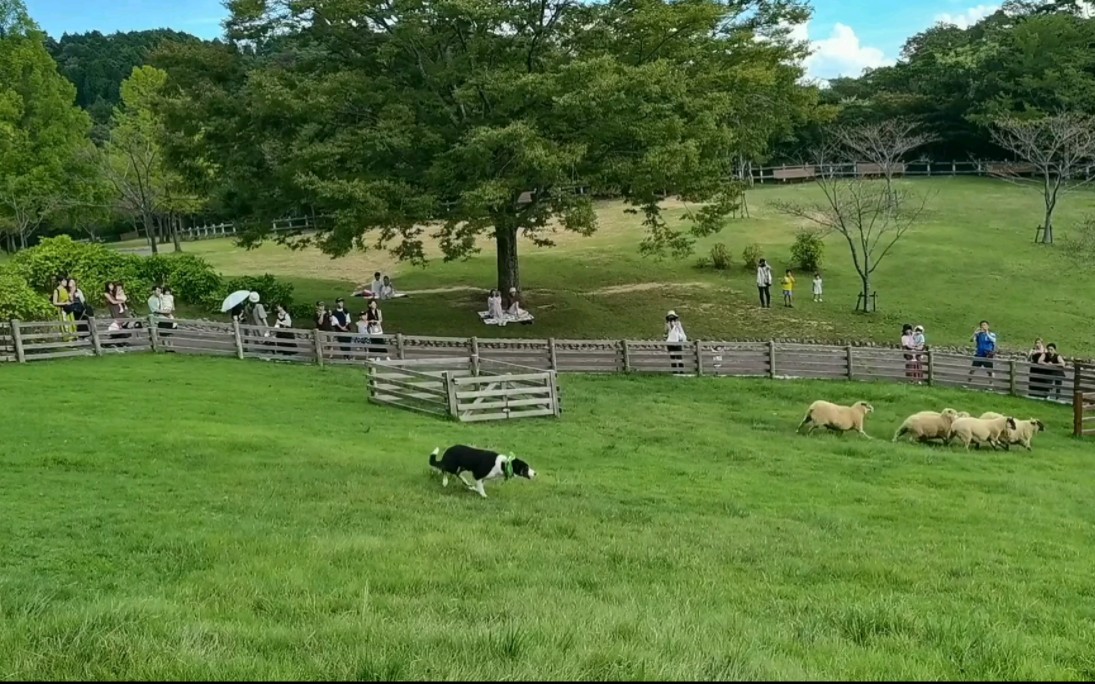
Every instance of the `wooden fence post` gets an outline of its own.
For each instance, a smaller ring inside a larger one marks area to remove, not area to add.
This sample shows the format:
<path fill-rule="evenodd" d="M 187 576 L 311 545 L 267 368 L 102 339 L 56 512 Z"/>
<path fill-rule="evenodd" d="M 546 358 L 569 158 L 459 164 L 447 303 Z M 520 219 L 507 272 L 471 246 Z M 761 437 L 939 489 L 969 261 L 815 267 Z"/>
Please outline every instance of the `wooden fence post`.
<path fill-rule="evenodd" d="M 445 370 L 442 374 L 442 379 L 443 385 L 446 390 L 448 409 L 450 416 L 455 419 L 459 420 L 458 408 L 457 389 L 450 372 Z"/>
<path fill-rule="evenodd" d="M 1013 396 L 1018 396 L 1017 385 L 1017 369 L 1015 360 L 1009 360 L 1009 393 Z"/>
<path fill-rule="evenodd" d="M 17 362 L 22 363 L 26 363 L 26 358 L 20 328 L 20 320 L 12 319 L 10 323 L 13 344 Z"/>
<path fill-rule="evenodd" d="M 473 336 L 470 340 L 470 358 L 473 376 L 478 377 L 480 374 L 480 363 L 478 338 Z"/>
<path fill-rule="evenodd" d="M 396 333 L 397 356 L 399 360 L 405 360 L 405 353 L 404 338 L 402 333 Z"/>
<path fill-rule="evenodd" d="M 1074 360 L 1074 369 L 1073 388 L 1075 393 L 1082 393 L 1082 367 L 1080 362 Z"/>
<path fill-rule="evenodd" d="M 556 417 L 561 416 L 561 407 L 559 397 L 557 375 L 556 371 L 552 371 L 549 376 L 550 388 L 550 393 L 552 404 L 553 412 Z"/>
<path fill-rule="evenodd" d="M 1083 427 L 1084 397 L 1082 392 L 1077 387 L 1073 393 L 1074 433 L 1074 437 L 1083 437 Z"/>
<path fill-rule="evenodd" d="M 93 353 L 96 356 L 102 356 L 102 350 L 101 341 L 97 324 L 97 320 L 93 317 L 87 318 L 87 323 L 89 327 L 89 332 L 92 343 Z"/>
<path fill-rule="evenodd" d="M 768 344 L 768 354 L 769 376 L 771 378 L 776 378 L 775 349 L 775 341 L 770 340 Z"/>
<path fill-rule="evenodd" d="M 555 338 L 549 338 L 549 361 L 551 371 L 558 371 L 556 343 Z"/>
<path fill-rule="evenodd" d="M 934 373 L 935 369 L 934 356 L 934 350 L 929 349 L 927 354 L 928 364 L 927 382 L 929 386 L 934 385 Z"/>
<path fill-rule="evenodd" d="M 846 361 L 847 379 L 851 381 L 854 377 L 853 366 L 853 347 L 850 345 L 846 345 Z"/>
<path fill-rule="evenodd" d="M 313 342 L 317 365 L 321 367 L 324 365 L 323 351 L 322 344 L 321 332 L 318 328 L 314 328 L 312 331 Z"/>
<path fill-rule="evenodd" d="M 702 345 L 701 341 L 697 340 L 694 343 L 696 370 L 697 377 L 703 375 L 702 352 Z"/>
<path fill-rule="evenodd" d="M 626 373 L 630 372 L 631 367 L 630 364 L 630 356 L 627 339 L 621 341 L 622 346 L 623 356 L 623 372 Z"/>
<path fill-rule="evenodd" d="M 151 350 L 154 352 L 158 351 L 160 346 L 160 342 L 158 328 L 154 315 L 149 315 L 146 320 L 148 326 Z"/>
<path fill-rule="evenodd" d="M 242 360 L 244 356 L 243 344 L 240 327 L 238 320 L 234 319 L 233 322 L 233 326 L 234 336 L 237 354 L 237 357 Z"/>

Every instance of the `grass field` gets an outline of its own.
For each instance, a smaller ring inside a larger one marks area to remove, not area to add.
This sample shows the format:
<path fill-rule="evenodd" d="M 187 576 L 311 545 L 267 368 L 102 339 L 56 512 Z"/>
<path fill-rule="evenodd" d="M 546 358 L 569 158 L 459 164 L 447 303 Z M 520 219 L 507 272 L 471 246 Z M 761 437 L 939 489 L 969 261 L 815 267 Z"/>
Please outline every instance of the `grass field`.
<path fill-rule="evenodd" d="M 415 292 L 412 298 L 385 303 L 385 331 L 411 334 L 604 338 L 644 338 L 661 336 L 664 312 L 671 308 L 680 313 L 691 337 L 704 339 L 777 338 L 897 341 L 903 321 L 924 324 L 931 344 L 964 345 L 982 317 L 993 323 L 1004 349 L 1027 350 L 1037 335 L 1056 341 L 1065 355 L 1095 355 L 1086 303 L 1095 298 L 1095 271 L 1076 271 L 1059 255 L 1062 249 L 1034 245 L 1034 227 L 1041 221 L 1039 194 L 989 179 L 951 178 L 908 181 L 914 187 L 934 194 L 923 224 L 900 243 L 875 275 L 879 313 L 868 317 L 852 313 L 860 285 L 839 235 L 828 238 L 825 277 L 826 300 L 822 305 L 809 302 L 810 274 L 799 274 L 797 308 L 764 310 L 757 308 L 753 273 L 740 268 L 742 248 L 757 241 L 782 275 L 797 224 L 773 210 L 774 200 L 819 195 L 812 185 L 760 187 L 750 193 L 751 218 L 731 221 L 720 235 L 700 241 L 696 256 L 706 255 L 714 242 L 726 242 L 738 263 L 730 273 L 696 268 L 697 259 L 654 261 L 637 253 L 642 231 L 636 216 L 624 213 L 620 203 L 605 203 L 601 208 L 602 230 L 590 238 L 562 234 L 557 248 L 541 249 L 522 244 L 522 278 L 527 302 L 538 318 L 533 327 L 486 328 L 473 313 L 485 307 L 485 291 L 494 285 L 494 257 L 490 245 L 470 261 L 445 264 L 438 259 L 423 270 L 393 262 L 386 253 L 370 252 L 332 261 L 314 251 L 293 252 L 273 244 L 248 252 L 234 248 L 228 239 L 186 244 L 185 249 L 206 257 L 226 274 L 272 273 L 295 281 L 301 302 L 350 295 L 353 285 L 368 281 L 376 269 L 393 275 L 398 288 Z M 1095 205 L 1095 194 L 1083 192 L 1066 196 L 1057 217 L 1059 239 Z M 683 211 L 678 205 L 668 213 L 678 218 Z"/>
<path fill-rule="evenodd" d="M 1095 676 L 1095 590 L 1090 447 L 1068 438 L 1069 409 L 980 394 L 886 385 L 693 378 L 564 377 L 564 419 L 468 427 L 365 404 L 362 372 L 223 360 L 142 356 L 3 367 L 0 399 L 7 410 L 0 457 L 5 475 L 0 510 L 0 674 L 5 679 L 764 679 L 1089 679 Z M 1043 417 L 1050 430 L 1027 452 L 991 453 L 888 443 L 888 437 L 906 413 L 946 405 L 971 411 L 994 409 Z M 459 441 L 516 451 L 540 472 L 539 480 L 488 484 L 488 500 L 441 483 L 425 464 L 430 449 Z M 809 401 L 822 396 L 838 401 L 869 399 L 877 409 L 867 428 L 877 439 L 791 434 Z"/>

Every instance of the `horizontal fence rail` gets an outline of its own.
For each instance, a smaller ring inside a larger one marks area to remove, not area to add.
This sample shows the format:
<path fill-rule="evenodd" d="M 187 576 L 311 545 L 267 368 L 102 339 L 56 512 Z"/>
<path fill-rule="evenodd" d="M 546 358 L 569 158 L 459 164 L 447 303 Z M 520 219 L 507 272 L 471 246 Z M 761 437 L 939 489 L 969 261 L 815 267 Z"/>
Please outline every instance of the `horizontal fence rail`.
<path fill-rule="evenodd" d="M 979 390 L 1075 405 L 1077 434 L 1095 434 L 1095 365 L 1078 362 L 1057 369 L 1017 359 L 978 360 L 966 354 L 930 351 L 915 353 L 889 348 L 779 343 L 691 341 L 679 344 L 660 341 L 608 340 L 520 339 L 513 340 L 345 333 L 150 317 L 135 319 L 0 323 L 0 362 L 28 362 L 77 356 L 93 356 L 140 351 L 229 356 L 292 363 L 370 366 L 370 393 L 385 403 L 403 402 L 427 412 L 467 414 L 498 409 L 488 394 L 474 398 L 468 393 L 512 390 L 508 395 L 528 394 L 528 404 L 509 404 L 510 412 L 548 410 L 551 391 L 558 404 L 558 388 L 550 382 L 515 380 L 495 388 L 472 378 L 543 373 L 638 373 L 904 382 Z M 449 385 L 457 388 L 455 398 L 449 396 Z"/>

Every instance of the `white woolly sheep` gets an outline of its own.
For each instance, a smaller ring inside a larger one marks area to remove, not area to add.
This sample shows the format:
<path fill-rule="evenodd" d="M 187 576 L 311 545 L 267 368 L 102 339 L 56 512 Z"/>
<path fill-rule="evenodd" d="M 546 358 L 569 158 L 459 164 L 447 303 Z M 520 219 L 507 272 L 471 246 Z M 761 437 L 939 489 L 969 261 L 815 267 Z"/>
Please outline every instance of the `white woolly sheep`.
<path fill-rule="evenodd" d="M 864 431 L 864 423 L 866 415 L 872 413 L 874 409 L 871 405 L 863 401 L 859 401 L 851 406 L 843 406 L 819 399 L 811 404 L 806 414 L 796 431 L 800 431 L 808 423 L 810 427 L 805 434 L 810 435 L 815 428 L 822 427 L 841 433 L 853 430 L 870 439 L 869 435 Z"/>
<path fill-rule="evenodd" d="M 948 443 L 956 436 L 969 451 L 970 444 L 975 443 L 978 449 L 983 444 L 990 444 L 995 448 L 1001 446 L 1008 449 L 1009 431 L 1015 429 L 1015 422 L 1013 418 L 1002 416 L 998 418 L 987 419 L 967 417 L 955 420 L 952 424 L 951 431 L 946 441 Z"/>
<path fill-rule="evenodd" d="M 922 442 L 933 439 L 947 440 L 950 434 L 952 423 L 961 415 L 952 408 L 945 408 L 942 412 L 928 411 L 919 412 L 908 417 L 895 432 L 892 442 L 897 442 L 899 438 L 907 434 L 912 434 L 917 440 Z"/>
<path fill-rule="evenodd" d="M 1007 438 L 1008 444 L 1020 444 L 1025 447 L 1028 451 L 1032 451 L 1031 444 L 1033 437 L 1037 432 L 1045 431 L 1045 424 L 1041 421 L 1035 418 L 1030 418 L 1026 420 L 1014 420 L 1015 427 L 1009 430 Z M 1004 417 L 994 412 L 987 412 L 980 417 L 983 419 L 990 419 Z"/>

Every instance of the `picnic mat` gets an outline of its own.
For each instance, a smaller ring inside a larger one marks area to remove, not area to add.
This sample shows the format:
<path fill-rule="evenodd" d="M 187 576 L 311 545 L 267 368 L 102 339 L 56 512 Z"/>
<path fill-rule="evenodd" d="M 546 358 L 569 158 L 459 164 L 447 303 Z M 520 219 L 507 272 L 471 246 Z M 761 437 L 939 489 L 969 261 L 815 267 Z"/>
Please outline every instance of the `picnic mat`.
<path fill-rule="evenodd" d="M 483 323 L 489 325 L 497 325 L 504 326 L 510 323 L 516 323 L 528 325 L 534 321 L 533 315 L 527 311 L 522 311 L 520 315 L 516 316 L 509 314 L 503 314 L 503 318 L 499 319 L 490 317 L 489 311 L 482 311 L 477 313 Z"/>

